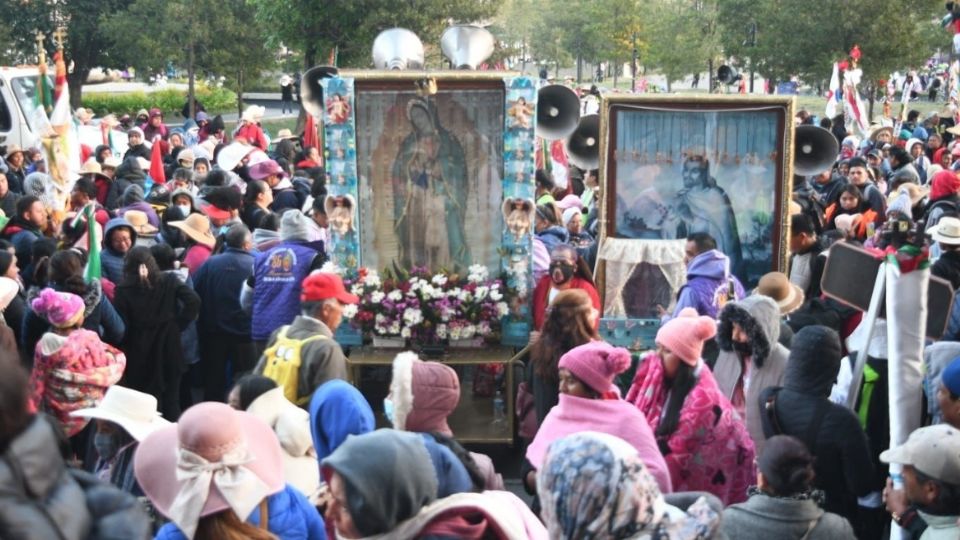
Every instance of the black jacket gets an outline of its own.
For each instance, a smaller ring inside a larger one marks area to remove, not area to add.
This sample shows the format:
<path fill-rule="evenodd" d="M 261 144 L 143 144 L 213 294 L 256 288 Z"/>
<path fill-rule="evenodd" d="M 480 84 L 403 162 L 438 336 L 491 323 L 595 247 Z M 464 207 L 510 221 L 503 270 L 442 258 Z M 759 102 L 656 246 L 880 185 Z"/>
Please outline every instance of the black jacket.
<path fill-rule="evenodd" d="M 115 346 L 119 346 L 124 336 L 125 324 L 103 292 L 99 280 L 87 284 L 86 291 L 81 296 L 85 304 L 83 328 L 96 332 L 103 341 Z M 24 315 L 20 334 L 21 344 L 28 353 L 32 355 L 36 345 L 43 335 L 50 327 L 49 322 L 43 317 L 35 313 L 32 309 L 28 309 Z M 40 293 L 40 287 L 32 287 L 27 294 L 27 306 Z M 64 291 L 63 285 L 50 283 L 50 287 L 58 291 Z"/>
<path fill-rule="evenodd" d="M 949 281 L 955 290 L 960 290 L 960 251 L 945 250 L 931 268 L 931 274 Z"/>
<path fill-rule="evenodd" d="M 128 158 L 123 161 L 117 169 L 114 177 L 109 186 L 104 206 L 111 211 L 117 210 L 121 205 L 123 193 L 130 185 L 137 184 L 144 188 L 146 176 L 135 159 Z"/>
<path fill-rule="evenodd" d="M 761 392 L 759 406 L 763 412 L 764 434 L 768 437 L 780 433 L 794 436 L 805 442 L 815 456 L 815 486 L 826 493 L 825 510 L 839 514 L 852 522 L 856 518 L 857 499 L 881 488 L 876 475 L 867 438 L 856 415 L 846 407 L 830 402 L 829 395 L 840 368 L 839 340 L 835 354 L 825 354 L 808 346 L 805 338 L 814 333 L 831 332 L 824 327 L 807 327 L 796 334 L 791 345 L 791 354 L 785 370 L 783 388 L 768 388 Z M 776 423 L 772 420 L 767 408 L 768 400 L 775 395 L 773 406 Z"/>

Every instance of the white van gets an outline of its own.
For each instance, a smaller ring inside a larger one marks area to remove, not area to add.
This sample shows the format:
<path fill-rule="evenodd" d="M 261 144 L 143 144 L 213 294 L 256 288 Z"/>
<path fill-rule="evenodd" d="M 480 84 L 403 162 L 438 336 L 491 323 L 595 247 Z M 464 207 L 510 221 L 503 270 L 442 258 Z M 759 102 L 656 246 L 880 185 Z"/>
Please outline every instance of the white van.
<path fill-rule="evenodd" d="M 32 124 L 34 113 L 38 106 L 36 98 L 38 75 L 37 67 L 23 67 L 0 67 L 0 147 L 7 147 L 15 145 L 25 148 L 38 146 L 39 139 Z"/>

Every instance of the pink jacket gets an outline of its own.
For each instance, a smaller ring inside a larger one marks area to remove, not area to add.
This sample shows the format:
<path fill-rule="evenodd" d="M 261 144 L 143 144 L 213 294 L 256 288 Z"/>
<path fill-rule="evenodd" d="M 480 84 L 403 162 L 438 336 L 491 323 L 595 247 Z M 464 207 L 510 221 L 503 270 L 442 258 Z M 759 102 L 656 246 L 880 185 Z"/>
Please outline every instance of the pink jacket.
<path fill-rule="evenodd" d="M 665 442 L 669 450 L 665 457 L 674 489 L 678 491 L 707 491 L 721 499 L 725 505 L 742 502 L 747 498 L 746 489 L 755 482 L 754 446 L 744 422 L 720 390 L 709 368 L 701 362 L 698 382 L 690 391 L 683 404 L 677 429 Z M 668 396 L 661 359 L 654 352 L 642 360 L 626 398 L 644 414 L 651 429 L 656 431 Z"/>
<path fill-rule="evenodd" d="M 560 394 L 558 404 L 551 409 L 527 450 L 526 457 L 535 469 L 539 469 L 545 460 L 547 449 L 552 442 L 571 434 L 586 431 L 601 432 L 621 438 L 637 450 L 642 460 L 656 480 L 663 493 L 670 493 L 674 490 L 670 472 L 657 446 L 655 438 L 646 418 L 631 404 L 622 400 L 589 399 Z"/>

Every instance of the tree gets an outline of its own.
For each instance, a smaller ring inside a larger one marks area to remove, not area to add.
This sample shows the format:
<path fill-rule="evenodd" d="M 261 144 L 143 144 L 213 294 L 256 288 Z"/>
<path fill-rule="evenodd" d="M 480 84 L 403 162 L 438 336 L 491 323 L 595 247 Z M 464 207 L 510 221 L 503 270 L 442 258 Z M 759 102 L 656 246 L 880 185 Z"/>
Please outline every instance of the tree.
<path fill-rule="evenodd" d="M 534 0 L 505 0 L 502 5 L 495 19 L 494 26 L 490 29 L 507 51 L 505 51 L 507 57 L 519 57 L 522 63 L 521 70 L 525 72 L 527 60 L 531 57 L 531 43 L 533 39 L 536 21 L 540 14 L 539 4 Z"/>
<path fill-rule="evenodd" d="M 65 60 L 73 68 L 68 74 L 71 106 L 80 107 L 82 86 L 92 68 L 108 63 L 115 43 L 112 36 L 100 28 L 101 17 L 125 9 L 132 0 L 36 0 L 27 2 L 20 0 L 0 0 L 0 13 L 4 13 L 4 23 L 11 39 L 10 48 L 18 60 L 27 63 L 36 63 L 37 56 L 35 35 L 39 31 L 48 36 L 45 46 L 49 54 L 56 48 L 49 37 L 60 25 L 66 29 Z"/>
<path fill-rule="evenodd" d="M 692 73 L 700 73 L 720 53 L 719 35 L 717 21 L 717 7 L 724 2 L 705 0 L 658 0 L 649 4 L 647 15 L 649 34 L 649 64 L 663 73 L 667 79 L 669 88 L 670 83 Z"/>
<path fill-rule="evenodd" d="M 116 52 L 118 60 L 139 70 L 154 73 L 164 71 L 169 62 L 186 66 L 188 82 L 188 101 L 191 105 L 191 115 L 197 73 L 227 73 L 241 94 L 246 76 L 268 66 L 272 57 L 264 45 L 264 37 L 255 25 L 249 24 L 243 0 L 137 0 L 126 9 L 104 18 L 103 28 L 126 46 Z M 195 13 L 218 13 L 214 24 Z"/>
<path fill-rule="evenodd" d="M 585 61 L 594 61 L 602 59 L 605 23 L 600 10 L 603 3 L 590 0 L 546 0 L 540 7 L 541 13 L 534 28 L 534 35 L 531 45 L 536 56 L 552 63 L 558 68 L 562 65 L 568 65 L 571 58 L 576 60 L 578 82 L 582 81 L 582 66 Z"/>

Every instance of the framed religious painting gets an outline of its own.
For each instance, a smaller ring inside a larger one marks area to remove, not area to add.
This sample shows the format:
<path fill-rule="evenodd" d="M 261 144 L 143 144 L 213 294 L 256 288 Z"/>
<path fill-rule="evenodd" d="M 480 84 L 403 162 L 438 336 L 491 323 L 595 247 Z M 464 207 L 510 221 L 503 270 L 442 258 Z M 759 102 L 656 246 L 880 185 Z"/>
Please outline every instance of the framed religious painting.
<path fill-rule="evenodd" d="M 749 291 L 766 272 L 786 269 L 788 253 L 788 203 L 792 189 L 793 130 L 794 98 L 782 96 L 712 96 L 691 94 L 664 96 L 604 96 L 601 123 L 601 175 L 603 213 L 598 271 L 605 295 L 606 317 L 655 318 L 658 305 L 669 306 L 685 276 L 683 256 L 684 239 L 695 233 L 708 233 L 729 260 L 729 269 Z"/>

